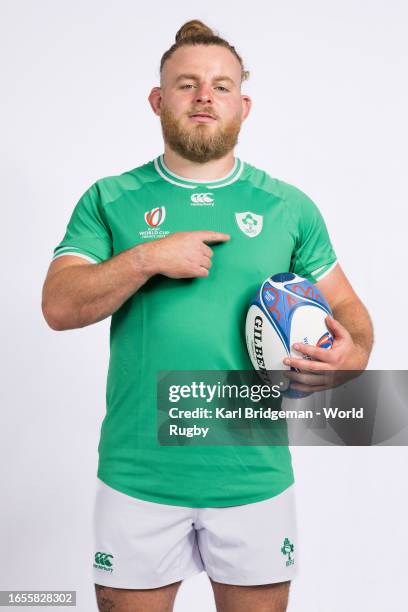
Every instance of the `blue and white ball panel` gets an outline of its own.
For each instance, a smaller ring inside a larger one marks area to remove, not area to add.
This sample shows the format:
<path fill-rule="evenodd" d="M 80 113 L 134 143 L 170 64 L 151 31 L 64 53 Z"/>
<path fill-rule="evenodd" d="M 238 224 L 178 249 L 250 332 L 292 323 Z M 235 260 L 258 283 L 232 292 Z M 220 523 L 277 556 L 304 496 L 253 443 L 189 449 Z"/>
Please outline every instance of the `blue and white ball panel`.
<path fill-rule="evenodd" d="M 320 308 L 318 308 L 308 305 L 304 305 L 293 312 L 291 319 L 290 346 L 297 342 L 313 346 L 318 346 L 321 348 L 331 348 L 333 340 L 326 327 L 325 320 L 328 313 Z M 295 357 L 303 357 L 305 356 L 291 347 L 288 352 Z"/>
<path fill-rule="evenodd" d="M 291 347 L 297 342 L 325 348 L 331 348 L 333 339 L 325 324 L 325 317 L 332 312 L 330 307 L 321 292 L 309 281 L 292 273 L 280 273 L 272 276 L 264 281 L 248 310 L 246 324 L 246 340 L 249 353 L 254 368 L 267 370 L 290 369 L 283 364 L 283 359 L 288 356 L 306 358 L 303 354 L 296 351 Z"/>

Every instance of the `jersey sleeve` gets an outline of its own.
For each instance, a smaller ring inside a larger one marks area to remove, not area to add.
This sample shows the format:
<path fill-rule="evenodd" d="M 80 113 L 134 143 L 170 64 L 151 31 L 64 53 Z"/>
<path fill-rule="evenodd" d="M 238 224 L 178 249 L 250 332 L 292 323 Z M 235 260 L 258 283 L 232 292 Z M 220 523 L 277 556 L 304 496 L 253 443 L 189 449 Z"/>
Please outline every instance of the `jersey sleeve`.
<path fill-rule="evenodd" d="M 103 206 L 101 200 L 100 191 L 96 182 L 84 193 L 76 205 L 73 211 L 67 226 L 65 234 L 62 240 L 54 250 L 52 260 L 65 255 L 77 255 L 93 263 L 100 263 L 108 259 L 112 256 L 112 236 Z"/>
<path fill-rule="evenodd" d="M 287 194 L 287 203 L 295 240 L 295 244 L 291 259 L 290 271 L 299 275 L 314 283 L 323 278 L 337 264 L 337 258 L 324 219 L 317 206 L 310 197 L 296 187 L 285 184 L 285 190 Z"/>

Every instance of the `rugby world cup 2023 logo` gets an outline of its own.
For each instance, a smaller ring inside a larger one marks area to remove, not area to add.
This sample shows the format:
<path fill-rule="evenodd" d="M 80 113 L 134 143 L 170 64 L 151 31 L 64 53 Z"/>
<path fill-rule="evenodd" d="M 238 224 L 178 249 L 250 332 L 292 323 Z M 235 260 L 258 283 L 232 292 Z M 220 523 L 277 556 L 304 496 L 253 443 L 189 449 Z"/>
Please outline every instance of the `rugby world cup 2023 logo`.
<path fill-rule="evenodd" d="M 164 221 L 166 216 L 166 211 L 164 206 L 154 208 L 149 211 L 145 212 L 145 220 L 147 224 L 151 227 L 157 227 L 161 225 Z"/>
<path fill-rule="evenodd" d="M 164 222 L 166 218 L 166 211 L 165 206 L 159 206 L 161 207 L 156 207 L 144 213 L 144 219 L 149 229 L 145 230 L 139 231 L 139 236 L 144 239 L 149 239 L 154 238 L 163 237 L 167 236 L 170 232 L 159 228 Z"/>

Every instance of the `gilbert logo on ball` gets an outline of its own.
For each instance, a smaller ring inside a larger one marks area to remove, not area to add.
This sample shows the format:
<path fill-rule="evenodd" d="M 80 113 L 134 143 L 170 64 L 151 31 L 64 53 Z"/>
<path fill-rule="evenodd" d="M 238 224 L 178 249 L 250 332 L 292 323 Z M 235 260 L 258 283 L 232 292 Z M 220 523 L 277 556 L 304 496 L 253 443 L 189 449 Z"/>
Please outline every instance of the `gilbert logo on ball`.
<path fill-rule="evenodd" d="M 250 358 L 255 369 L 262 371 L 291 369 L 282 362 L 285 357 L 307 357 L 292 348 L 293 344 L 297 342 L 330 349 L 333 343 L 333 338 L 326 326 L 325 319 L 328 314 L 332 315 L 330 307 L 323 295 L 313 283 L 293 273 L 280 273 L 267 278 L 262 284 L 250 304 L 246 320 L 246 342 Z"/>

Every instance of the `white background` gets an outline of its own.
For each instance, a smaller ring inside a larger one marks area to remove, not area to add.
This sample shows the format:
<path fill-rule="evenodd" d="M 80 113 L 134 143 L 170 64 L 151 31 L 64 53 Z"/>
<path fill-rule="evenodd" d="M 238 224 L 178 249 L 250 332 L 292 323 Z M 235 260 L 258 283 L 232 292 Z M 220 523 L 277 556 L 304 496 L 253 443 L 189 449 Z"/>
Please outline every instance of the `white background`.
<path fill-rule="evenodd" d="M 58 333 L 49 329 L 41 315 L 41 288 L 54 248 L 62 238 L 77 198 L 98 178 L 134 168 L 163 152 L 159 121 L 146 102 L 151 87 L 157 85 L 160 55 L 172 44 L 177 29 L 188 19 L 201 18 L 237 47 L 252 75 L 243 90 L 253 96 L 254 108 L 242 131 L 237 155 L 304 190 L 318 205 L 327 223 L 339 261 L 374 320 L 376 342 L 369 365 L 370 369 L 407 369 L 405 319 L 407 309 L 406 264 L 407 70 L 407 4 L 402 1 L 260 1 L 223 3 L 207 0 L 199 11 L 188 1 L 141 3 L 131 1 L 1 1 L 2 127 L 1 181 L 3 240 L 3 339 L 1 423 L 0 588 L 5 589 L 76 589 L 79 612 L 96 610 L 91 574 L 92 545 L 91 522 L 100 423 L 103 419 L 109 344 L 109 320 L 83 329 Z M 301 571 L 291 590 L 289 612 L 398 611 L 406 610 L 407 489 L 406 484 L 407 449 L 390 447 L 292 449 L 297 482 L 300 541 L 298 555 Z M 215 610 L 208 580 L 204 572 L 183 584 L 176 601 L 175 612 Z"/>

